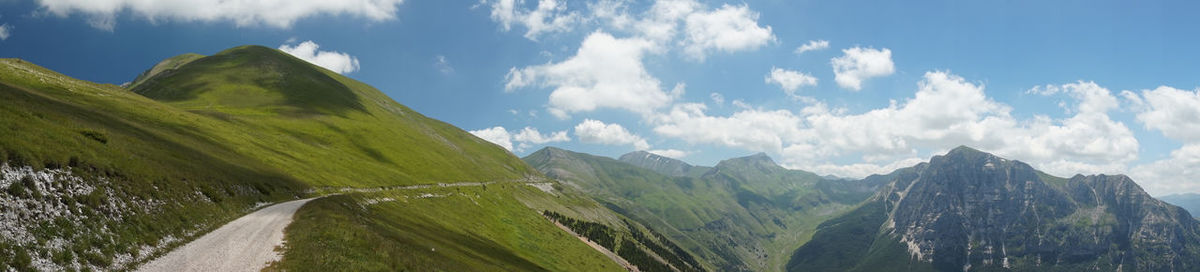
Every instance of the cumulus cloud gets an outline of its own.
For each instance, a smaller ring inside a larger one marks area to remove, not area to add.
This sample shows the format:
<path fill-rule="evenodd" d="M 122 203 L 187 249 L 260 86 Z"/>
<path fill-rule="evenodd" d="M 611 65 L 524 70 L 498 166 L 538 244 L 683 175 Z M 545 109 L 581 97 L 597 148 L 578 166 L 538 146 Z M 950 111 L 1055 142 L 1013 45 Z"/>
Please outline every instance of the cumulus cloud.
<path fill-rule="evenodd" d="M 1133 167 L 1130 172 L 1130 176 L 1151 195 L 1165 195 L 1183 192 L 1200 192 L 1200 180 L 1196 179 L 1200 176 L 1200 143 L 1191 143 L 1172 151 L 1169 158 Z"/>
<path fill-rule="evenodd" d="M 1090 173 L 1113 171 L 1136 159 L 1138 143 L 1126 126 L 1109 118 L 1106 112 L 1116 109 L 1111 92 L 1090 82 L 1085 82 L 1056 86 L 1072 96 L 1077 102 L 1074 116 L 1057 120 L 1042 116 L 1027 120 L 1018 120 L 1010 115 L 1011 107 L 994 101 L 985 94 L 983 86 L 945 72 L 928 72 L 924 77 L 913 96 L 903 101 L 893 101 L 886 107 L 849 115 L 845 109 L 833 109 L 819 101 L 809 100 L 804 108 L 798 111 L 745 108 L 728 116 L 710 116 L 703 104 L 680 104 L 651 120 L 658 135 L 680 139 L 690 143 L 706 143 L 779 155 L 785 165 L 848 177 L 860 177 L 874 173 L 883 173 L 919 160 L 920 150 L 948 150 L 958 145 L 969 145 L 1004 156 L 1029 162 L 1054 174 L 1069 175 L 1079 172 Z M 862 162 L 845 165 L 827 163 L 832 159 L 858 155 Z"/>
<path fill-rule="evenodd" d="M 684 47 L 684 53 L 693 59 L 703 61 L 708 53 L 714 51 L 727 53 L 746 50 L 757 49 L 775 40 L 771 26 L 762 27 L 758 25 L 758 13 L 751 11 L 747 5 L 733 6 L 725 4 L 721 8 L 707 12 L 696 12 L 686 16 L 686 37 L 683 41 Z"/>
<path fill-rule="evenodd" d="M 511 134 L 504 128 L 500 126 L 495 127 L 470 131 L 468 132 L 480 138 L 493 143 L 511 151 L 514 148 L 511 140 Z"/>
<path fill-rule="evenodd" d="M 564 120 L 573 112 L 591 111 L 600 108 L 617 108 L 645 114 L 668 104 L 676 97 L 682 94 L 683 86 L 679 84 L 669 93 L 661 88 L 659 80 L 648 73 L 642 62 L 643 56 L 655 49 L 654 44 L 646 40 L 634 38 L 616 38 L 604 32 L 594 32 L 587 37 L 574 56 L 561 62 L 520 68 L 512 68 L 507 76 L 506 92 L 529 86 L 549 87 L 554 89 L 549 98 L 548 112 Z"/>
<path fill-rule="evenodd" d="M 835 76 L 835 80 L 840 87 L 855 91 L 861 90 L 863 81 L 871 78 L 891 75 L 894 71 L 894 64 L 891 58 L 891 52 L 888 48 L 881 49 L 854 47 L 843 50 L 844 56 L 833 58 L 831 62 Z"/>
<path fill-rule="evenodd" d="M 0 40 L 5 40 L 10 37 L 12 28 L 11 26 L 5 23 L 6 24 L 0 24 Z"/>
<path fill-rule="evenodd" d="M 91 0 L 39 0 L 40 7 L 50 14 L 64 17 L 74 14 L 80 14 L 88 17 L 90 24 L 101 29 L 112 30 L 115 26 L 116 17 L 120 14 L 129 14 L 147 19 L 152 22 L 171 21 L 231 22 L 239 26 L 253 26 L 262 25 L 279 28 L 287 28 L 300 19 L 320 15 L 345 15 L 364 18 L 373 21 L 383 21 L 393 19 L 402 0 L 348 0 L 342 1 L 308 0 L 290 1 L 278 0 L 256 1 L 196 0 L 170 1 L 116 0 L 99 1 Z"/>
<path fill-rule="evenodd" d="M 560 131 L 547 134 L 543 134 L 535 128 L 530 127 L 526 127 L 518 132 L 513 133 L 500 126 L 490 128 L 468 131 L 472 134 L 487 141 L 494 143 L 511 151 L 523 151 L 535 145 L 557 142 L 564 142 L 571 141 L 566 131 Z"/>
<path fill-rule="evenodd" d="M 1162 86 L 1155 89 L 1142 91 L 1140 99 L 1135 95 L 1133 101 L 1144 101 L 1145 110 L 1137 114 L 1137 119 L 1144 124 L 1145 128 L 1159 131 L 1169 138 L 1191 143 L 1193 142 L 1200 143 L 1200 90 L 1188 91 Z"/>
<path fill-rule="evenodd" d="M 645 139 L 630 132 L 618 124 L 607 124 L 601 121 L 590 119 L 586 119 L 574 128 L 574 132 L 581 142 L 609 145 L 631 145 L 637 150 L 648 150 L 650 146 Z"/>
<path fill-rule="evenodd" d="M 492 20 L 499 23 L 504 31 L 510 31 L 514 25 L 524 26 L 527 30 L 523 37 L 532 40 L 537 40 L 538 36 L 545 33 L 564 32 L 571 30 L 573 26 L 579 23 L 583 17 L 577 12 L 568 12 L 566 3 L 555 0 L 539 0 L 535 8 L 531 9 L 527 8 L 525 0 L 481 0 L 481 4 L 489 5 L 491 9 L 490 15 Z"/>
<path fill-rule="evenodd" d="M 1171 152 L 1170 157 L 1132 167 L 1130 174 L 1145 190 L 1154 195 L 1162 195 L 1181 192 L 1200 192 L 1200 183 L 1197 179 L 1200 175 L 1200 89 L 1192 91 L 1182 90 L 1166 86 L 1161 86 L 1151 90 L 1142 90 L 1140 94 L 1130 91 L 1123 91 L 1121 96 L 1130 103 L 1138 121 L 1142 123 L 1146 129 L 1159 131 L 1168 138 L 1181 142 L 1183 146 Z"/>
<path fill-rule="evenodd" d="M 685 83 L 675 83 L 673 87 L 665 87 L 662 82 L 647 71 L 644 63 L 649 56 L 680 50 L 685 57 L 700 61 L 713 52 L 733 52 L 756 49 L 775 39 L 769 26 L 760 26 L 757 21 L 758 14 L 745 5 L 735 6 L 725 5 L 715 10 L 694 0 L 660 0 L 641 11 L 632 11 L 626 0 L 604 0 L 587 4 L 592 13 L 584 15 L 565 10 L 563 5 L 540 2 L 539 6 L 553 7 L 557 14 L 568 17 L 578 17 L 580 23 L 599 23 L 608 25 L 586 36 L 574 55 L 560 61 L 537 65 L 511 68 L 505 78 L 505 92 L 531 87 L 552 89 L 546 111 L 560 119 L 566 119 L 575 113 L 607 108 L 626 110 L 646 116 L 673 103 L 685 90 Z M 523 1 L 486 1 L 493 9 L 493 19 L 506 29 L 512 26 L 506 22 L 517 22 L 515 10 Z"/>
<path fill-rule="evenodd" d="M 801 87 L 810 86 L 816 86 L 818 81 L 816 77 L 814 77 L 809 74 L 801 72 L 774 67 L 772 67 L 771 71 L 764 79 L 767 84 L 777 84 L 790 96 L 796 96 L 795 91 Z"/>
<path fill-rule="evenodd" d="M 795 49 L 794 53 L 798 55 L 811 51 L 823 50 L 829 48 L 829 42 L 826 40 L 812 40 L 807 43 Z"/>
<path fill-rule="evenodd" d="M 757 151 L 777 152 L 782 149 L 784 143 L 798 140 L 800 136 L 801 119 L 787 110 L 766 111 L 751 109 L 737 112 L 728 117 L 710 116 L 705 113 L 707 105 L 695 103 L 684 103 L 676 105 L 667 113 L 656 117 L 654 121 L 658 124 L 654 129 L 655 133 L 663 136 L 681 139 L 690 143 L 706 143 Z"/>
<path fill-rule="evenodd" d="M 286 44 L 280 45 L 278 49 L 282 51 L 321 67 L 325 68 L 340 74 L 344 74 L 354 72 L 359 69 L 359 62 L 357 58 L 343 52 L 331 51 L 319 51 L 319 45 L 311 41 L 306 41 L 293 46 Z"/>

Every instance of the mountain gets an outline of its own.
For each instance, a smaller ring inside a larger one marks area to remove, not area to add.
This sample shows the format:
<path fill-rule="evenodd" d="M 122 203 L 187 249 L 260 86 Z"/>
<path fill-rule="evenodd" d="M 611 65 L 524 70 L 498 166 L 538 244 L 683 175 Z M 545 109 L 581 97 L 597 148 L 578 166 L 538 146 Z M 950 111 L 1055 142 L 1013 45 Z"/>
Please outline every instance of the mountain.
<path fill-rule="evenodd" d="M 793 250 L 808 239 L 819 222 L 845 211 L 871 195 L 878 187 L 856 181 L 843 182 L 825 180 L 812 173 L 782 168 L 763 154 L 725 160 L 698 176 L 667 176 L 658 171 L 679 174 L 685 163 L 635 152 L 622 157 L 636 165 L 608 158 L 548 147 L 522 158 L 538 170 L 572 188 L 576 188 L 617 212 L 658 230 L 720 271 L 748 271 L 781 270 Z"/>
<path fill-rule="evenodd" d="M 867 179 L 888 180 L 888 184 L 855 210 L 823 223 L 810 242 L 799 248 L 787 266 L 790 271 L 970 271 L 1011 270 L 1191 271 L 1200 268 L 1200 224 L 1182 209 L 1152 198 L 1126 176 L 1078 175 L 1069 179 L 1053 178 L 1019 161 L 1009 160 L 966 147 L 959 147 L 942 156 L 936 156 L 929 162 Z"/>
<path fill-rule="evenodd" d="M 644 151 L 635 151 L 620 156 L 618 160 L 629 164 L 648 169 L 660 174 L 673 177 L 687 176 L 694 177 L 699 177 L 713 168 L 709 167 L 699 166 L 694 166 L 680 160 L 658 155 Z"/>
<path fill-rule="evenodd" d="M 173 66 L 168 72 L 152 73 L 141 84 L 133 85 L 131 91 L 209 120 L 221 120 L 221 127 L 232 128 L 235 132 L 212 133 L 211 140 L 233 146 L 312 185 L 323 186 L 379 186 L 426 183 L 515 179 L 538 174 L 506 150 L 443 122 L 426 117 L 392 100 L 375 88 L 314 65 L 275 49 L 259 46 L 240 46 L 176 65 L 180 56 L 154 66 Z"/>
<path fill-rule="evenodd" d="M 166 59 L 158 63 L 137 76 L 134 80 L 127 84 L 122 86 L 126 88 L 134 88 L 140 85 L 149 79 L 165 72 L 172 72 L 180 67 L 204 56 L 199 54 L 191 53 L 187 53 Z"/>
<path fill-rule="evenodd" d="M 299 258 L 285 258 L 280 265 L 298 270 L 331 270 L 343 265 L 371 270 L 418 270 L 433 260 L 454 263 L 445 270 L 570 270 L 574 269 L 621 270 L 620 266 L 537 214 L 548 210 L 576 220 L 605 223 L 618 241 L 633 240 L 636 223 L 627 225 L 620 216 L 576 192 L 553 190 L 559 186 L 506 150 L 451 125 L 424 116 L 396 102 L 370 86 L 300 60 L 279 50 L 258 46 L 242 46 L 209 56 L 183 55 L 156 64 L 126 88 L 78 80 L 18 59 L 0 59 L 0 131 L 0 238 L 0 271 L 126 270 L 181 245 L 263 205 L 286 200 L 340 193 L 339 197 L 317 199 L 299 210 L 295 224 L 318 227 L 287 231 L 291 255 L 332 243 L 356 247 L 317 252 L 324 262 L 296 268 Z M 488 182 L 487 188 L 433 186 L 430 191 L 392 192 L 379 187 L 462 182 Z M 638 249 L 663 244 L 646 237 L 631 246 L 614 248 L 651 260 Z M 379 204 L 380 199 L 405 199 L 412 201 Z M 526 185 L 534 181 L 547 190 Z M 424 198 L 436 192 L 440 198 Z"/>
<path fill-rule="evenodd" d="M 1190 193 L 1188 194 L 1176 194 L 1159 197 L 1162 201 L 1182 207 L 1190 213 L 1194 217 L 1200 217 L 1200 194 Z"/>

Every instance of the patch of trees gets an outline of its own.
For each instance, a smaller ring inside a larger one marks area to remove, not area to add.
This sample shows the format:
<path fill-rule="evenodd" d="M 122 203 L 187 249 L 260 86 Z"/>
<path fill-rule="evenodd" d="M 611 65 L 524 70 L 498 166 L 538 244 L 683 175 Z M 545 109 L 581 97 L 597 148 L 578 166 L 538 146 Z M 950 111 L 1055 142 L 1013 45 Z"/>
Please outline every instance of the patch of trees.
<path fill-rule="evenodd" d="M 648 236 L 627 221 L 623 220 L 631 232 L 633 238 L 659 256 L 681 271 L 702 271 L 701 267 L 695 259 L 691 255 L 659 233 L 655 231 L 650 227 L 646 227 L 651 236 Z"/>
<path fill-rule="evenodd" d="M 616 241 L 615 236 L 612 229 L 603 224 L 592 222 L 574 219 L 552 211 L 543 211 L 543 215 L 566 226 L 573 231 L 602 246 L 611 250 L 615 249 Z"/>
<path fill-rule="evenodd" d="M 655 259 L 644 251 L 639 249 L 634 243 L 627 239 L 622 241 L 621 247 L 617 251 L 618 255 L 625 259 L 625 260 L 638 267 L 640 271 L 657 272 L 671 272 L 672 270 L 666 265 Z"/>

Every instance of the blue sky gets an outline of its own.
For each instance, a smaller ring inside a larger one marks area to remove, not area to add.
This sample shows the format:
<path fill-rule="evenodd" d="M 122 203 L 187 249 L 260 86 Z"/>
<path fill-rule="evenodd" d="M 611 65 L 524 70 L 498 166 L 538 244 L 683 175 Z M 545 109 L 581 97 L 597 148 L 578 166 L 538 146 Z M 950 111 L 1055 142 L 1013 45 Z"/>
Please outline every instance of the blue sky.
<path fill-rule="evenodd" d="M 405 105 L 505 146 L 522 156 L 548 145 L 611 157 L 642 148 L 700 165 L 712 165 L 725 158 L 765 152 L 787 167 L 854 178 L 912 165 L 961 144 L 1031 163 L 1055 175 L 1127 173 L 1154 195 L 1200 191 L 1200 79 L 1199 21 L 1193 2 L 1037 1 L 712 1 L 689 0 L 633 1 L 598 0 L 592 1 L 272 1 L 232 3 L 198 0 L 146 4 L 136 1 L 41 0 L 37 1 L 0 1 L 0 57 L 18 57 L 80 79 L 115 84 L 126 82 L 161 59 L 187 52 L 212 54 L 233 46 L 251 44 L 290 49 L 311 49 L 316 63 L 372 85 Z M 797 49 L 809 44 L 822 45 L 799 54 Z"/>

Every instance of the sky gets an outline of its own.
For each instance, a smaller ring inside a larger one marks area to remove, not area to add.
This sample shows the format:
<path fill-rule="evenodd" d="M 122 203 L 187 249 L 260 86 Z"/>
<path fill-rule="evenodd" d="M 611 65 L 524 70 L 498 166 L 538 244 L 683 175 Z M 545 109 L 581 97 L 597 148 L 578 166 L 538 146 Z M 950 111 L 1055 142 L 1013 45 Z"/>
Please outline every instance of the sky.
<path fill-rule="evenodd" d="M 724 159 L 764 152 L 785 167 L 856 179 L 910 166 L 963 144 L 1023 162 L 1054 175 L 1128 174 L 1153 196 L 1200 191 L 1200 50 L 1195 50 L 1200 34 L 1199 4 L 1191 1 L 884 1 L 525 0 L 441 1 L 403 0 L 281 1 L 0 0 L 0 57 L 21 58 L 79 79 L 112 84 L 126 83 L 162 59 L 189 52 L 209 55 L 234 46 L 254 44 L 276 48 L 370 85 L 423 114 L 452 124 L 523 156 L 548 145 L 611 157 L 640 149 L 699 165 L 714 165 Z"/>

